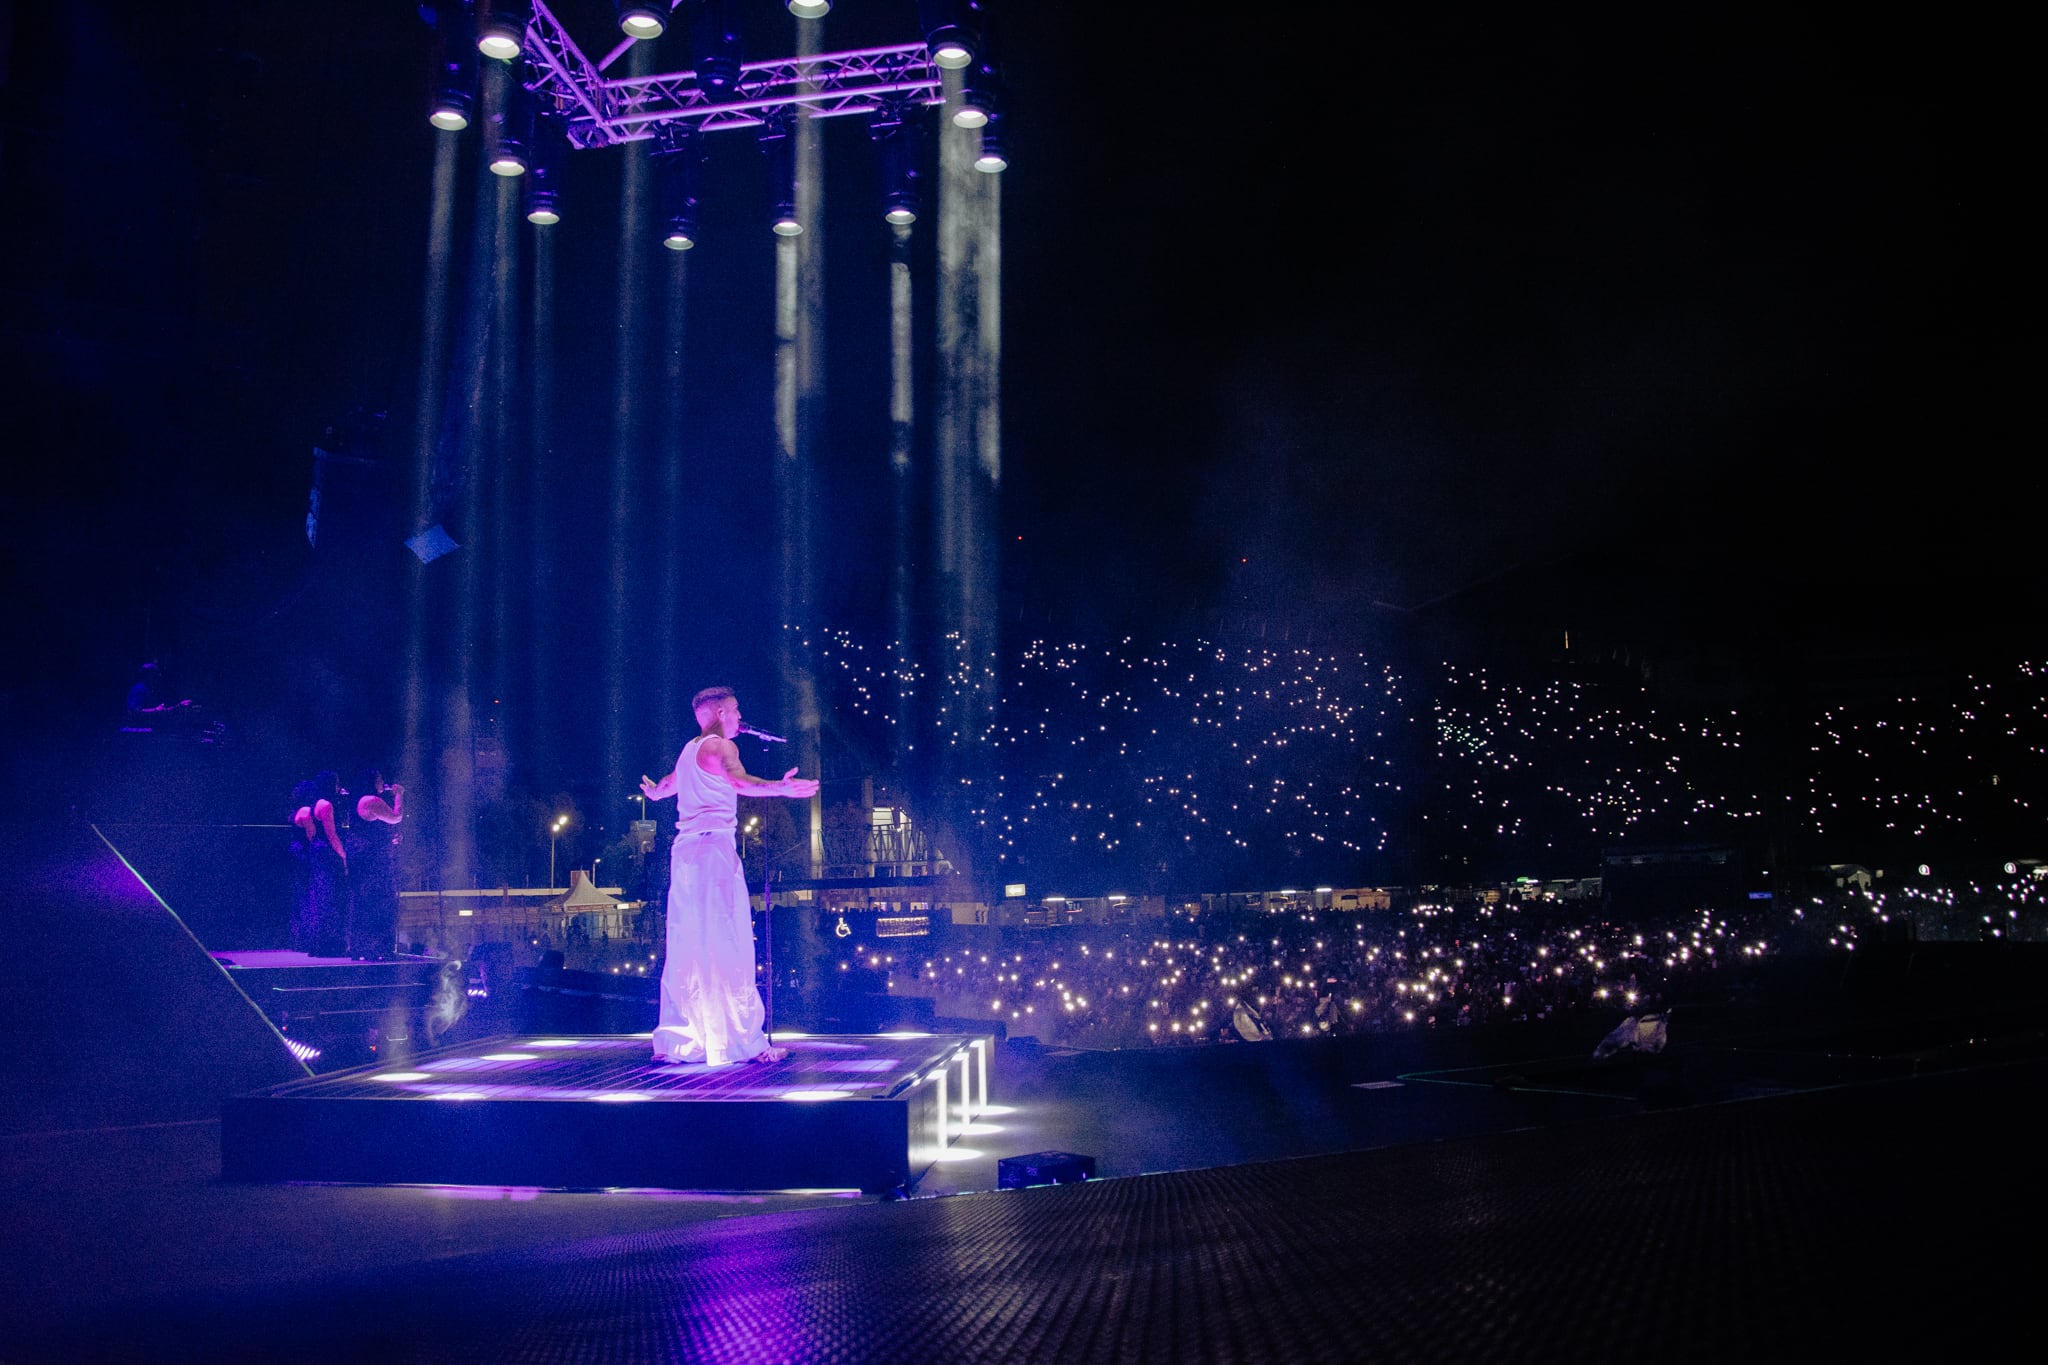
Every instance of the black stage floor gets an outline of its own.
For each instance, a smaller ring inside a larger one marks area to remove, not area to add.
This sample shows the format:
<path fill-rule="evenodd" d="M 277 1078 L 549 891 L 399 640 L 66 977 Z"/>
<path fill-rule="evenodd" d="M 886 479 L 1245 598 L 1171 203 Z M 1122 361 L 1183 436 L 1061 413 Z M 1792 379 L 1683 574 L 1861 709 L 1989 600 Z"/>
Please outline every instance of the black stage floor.
<path fill-rule="evenodd" d="M 874 1193 L 902 1189 L 944 1153 L 989 1105 L 992 1038 L 906 1032 L 857 1036 L 775 1035 L 789 1055 L 780 1061 L 708 1067 L 657 1063 L 650 1058 L 648 1036 L 502 1037 L 421 1053 L 400 1066 L 370 1066 L 280 1085 L 226 1101 L 222 1117 L 223 1173 L 230 1180 L 512 1185 L 594 1189 L 628 1187 L 729 1190 L 850 1188 Z"/>
<path fill-rule="evenodd" d="M 2044 1185 L 2030 1115 L 2048 1066 L 2038 1061 L 1697 1108 L 1630 1115 L 1460 1140 L 995 1194 L 857 1204 L 655 1229 L 602 1232 L 536 1246 L 133 1304 L 67 1323 L 16 1320 L 15 1359 L 568 1362 L 721 1360 L 1264 1361 L 1834 1358 L 1867 1351 L 1886 1359 L 2010 1350 L 2031 1313 Z"/>

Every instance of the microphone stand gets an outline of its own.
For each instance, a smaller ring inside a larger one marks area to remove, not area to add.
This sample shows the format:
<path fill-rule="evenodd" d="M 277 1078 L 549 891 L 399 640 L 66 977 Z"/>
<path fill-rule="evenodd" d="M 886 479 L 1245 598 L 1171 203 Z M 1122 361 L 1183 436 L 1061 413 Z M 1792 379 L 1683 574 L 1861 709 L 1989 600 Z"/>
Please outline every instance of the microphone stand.
<path fill-rule="evenodd" d="M 773 966 L 773 885 L 776 875 L 773 861 L 767 850 L 765 840 L 758 843 L 762 858 L 762 940 L 765 987 L 763 991 L 764 1017 L 763 1033 L 772 1039 L 774 1012 L 775 973 Z"/>

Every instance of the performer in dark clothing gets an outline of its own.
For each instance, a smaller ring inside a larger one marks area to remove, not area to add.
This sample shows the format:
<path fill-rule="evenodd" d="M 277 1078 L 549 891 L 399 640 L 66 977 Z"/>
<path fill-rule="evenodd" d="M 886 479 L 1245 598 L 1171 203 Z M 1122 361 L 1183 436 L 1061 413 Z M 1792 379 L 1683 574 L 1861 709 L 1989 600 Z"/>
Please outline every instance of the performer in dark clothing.
<path fill-rule="evenodd" d="M 341 796 L 336 773 L 324 770 L 312 780 L 313 800 L 294 812 L 294 822 L 309 848 L 309 887 L 305 911 L 307 931 L 303 950 L 315 957 L 342 957 L 347 953 L 349 904 L 346 855 L 336 827 L 335 803 Z"/>
<path fill-rule="evenodd" d="M 364 769 L 355 780 L 354 818 L 344 836 L 352 901 L 348 947 L 351 958 L 388 961 L 393 955 L 398 908 L 395 856 L 399 825 L 403 818 L 403 785 L 385 783 L 379 770 Z"/>
<path fill-rule="evenodd" d="M 147 734 L 158 733 L 190 717 L 194 703 L 190 698 L 171 701 L 167 697 L 163 671 L 158 663 L 150 660 L 139 667 L 137 680 L 128 691 L 124 733 Z"/>
<path fill-rule="evenodd" d="M 313 844 L 309 833 L 310 809 L 317 797 L 312 781 L 299 781 L 293 790 L 291 802 L 293 812 L 289 850 L 292 861 L 291 870 L 289 926 L 289 947 L 302 952 L 309 952 L 314 938 L 311 910 L 311 890 L 313 859 Z M 308 822 L 302 823 L 300 819 L 301 813 L 308 813 Z"/>

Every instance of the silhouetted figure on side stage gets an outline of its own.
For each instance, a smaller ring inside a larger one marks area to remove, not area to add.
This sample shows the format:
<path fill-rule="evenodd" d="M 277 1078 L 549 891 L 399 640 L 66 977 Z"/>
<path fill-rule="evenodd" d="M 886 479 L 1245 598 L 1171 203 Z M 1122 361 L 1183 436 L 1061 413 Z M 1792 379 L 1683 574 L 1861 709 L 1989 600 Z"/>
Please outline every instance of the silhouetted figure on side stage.
<path fill-rule="evenodd" d="M 290 907 L 288 931 L 289 947 L 306 952 L 313 938 L 310 900 L 313 860 L 313 845 L 307 827 L 299 822 L 298 813 L 311 807 L 317 798 L 314 785 L 309 779 L 296 783 L 291 796 L 290 853 L 291 860 Z"/>
<path fill-rule="evenodd" d="M 356 959 L 389 960 L 394 954 L 398 908 L 395 857 L 398 827 L 403 818 L 403 785 L 385 783 L 380 771 L 365 768 L 355 779 L 354 815 L 344 836 L 352 905 L 348 936 L 348 954 Z"/>
<path fill-rule="evenodd" d="M 336 774 L 330 770 L 317 774 L 311 783 L 313 799 L 295 810 L 293 820 L 308 848 L 308 891 L 301 919 L 303 934 L 295 934 L 294 946 L 315 957 L 342 957 L 347 953 L 349 905 L 346 855 L 336 828 L 335 803 L 341 795 Z"/>
<path fill-rule="evenodd" d="M 174 724 L 189 717 L 194 704 L 190 698 L 171 701 L 161 668 L 155 661 L 148 661 L 139 667 L 137 680 L 128 691 L 123 733 L 149 734 L 162 732 Z"/>

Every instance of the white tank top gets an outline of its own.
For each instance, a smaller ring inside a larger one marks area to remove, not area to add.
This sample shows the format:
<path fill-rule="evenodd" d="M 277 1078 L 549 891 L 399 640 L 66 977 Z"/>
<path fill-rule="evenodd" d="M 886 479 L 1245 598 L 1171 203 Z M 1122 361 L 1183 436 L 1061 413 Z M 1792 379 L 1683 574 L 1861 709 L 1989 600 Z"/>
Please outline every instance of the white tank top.
<path fill-rule="evenodd" d="M 736 829 L 737 788 L 728 780 L 705 771 L 697 762 L 697 754 L 702 741 L 702 737 L 689 742 L 682 751 L 676 768 L 677 836 L 721 831 L 731 833 Z"/>

